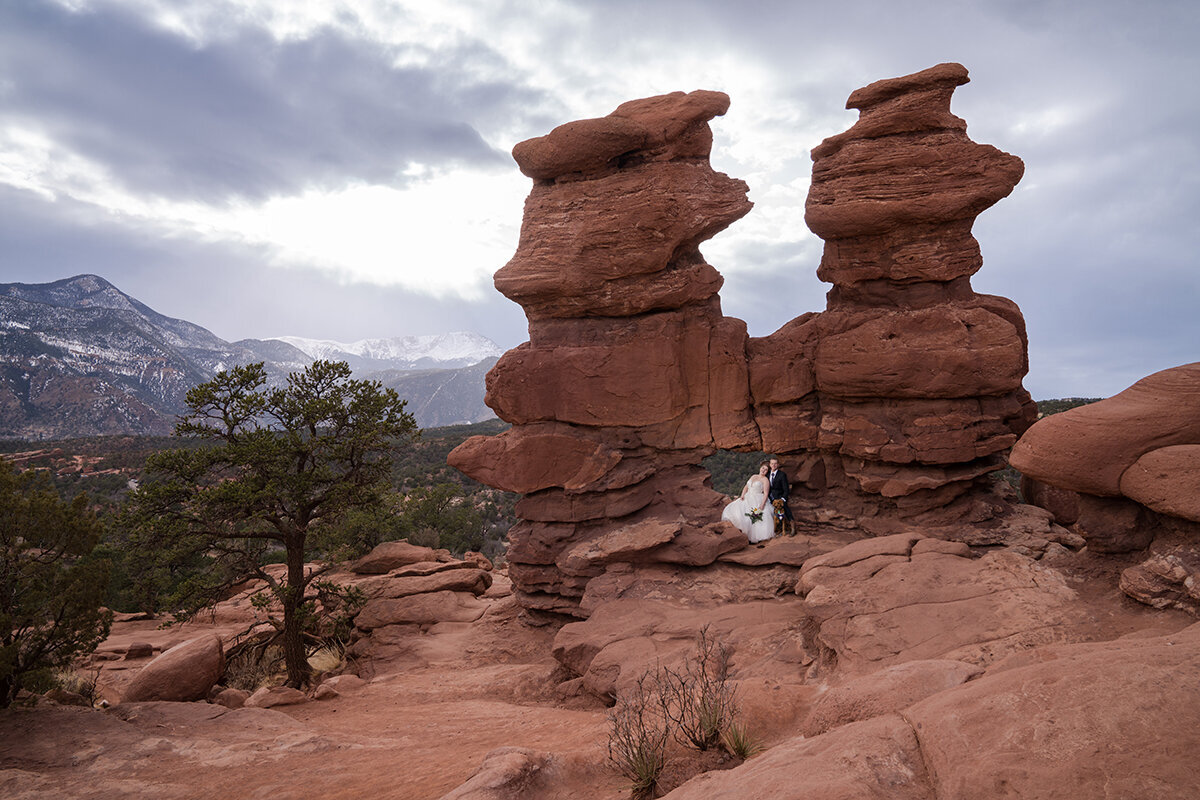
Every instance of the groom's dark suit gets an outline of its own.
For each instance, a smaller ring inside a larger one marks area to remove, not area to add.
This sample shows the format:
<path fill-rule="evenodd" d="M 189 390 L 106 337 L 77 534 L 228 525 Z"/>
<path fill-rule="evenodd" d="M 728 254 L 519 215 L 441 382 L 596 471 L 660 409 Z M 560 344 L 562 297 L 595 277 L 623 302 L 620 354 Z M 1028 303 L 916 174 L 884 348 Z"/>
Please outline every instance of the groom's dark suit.
<path fill-rule="evenodd" d="M 769 489 L 768 500 L 772 502 L 777 499 L 784 499 L 784 515 L 786 520 L 792 520 L 793 516 L 788 502 L 790 487 L 786 474 L 781 469 L 769 474 Z"/>

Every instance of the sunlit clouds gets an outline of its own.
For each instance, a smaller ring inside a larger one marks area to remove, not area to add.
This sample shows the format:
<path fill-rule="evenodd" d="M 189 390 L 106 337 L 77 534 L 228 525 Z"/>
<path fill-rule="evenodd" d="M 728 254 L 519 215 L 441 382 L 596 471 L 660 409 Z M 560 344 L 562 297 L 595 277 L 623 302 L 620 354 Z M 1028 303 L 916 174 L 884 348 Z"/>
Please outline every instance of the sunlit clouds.
<path fill-rule="evenodd" d="M 1200 177 L 1200 95 L 1192 84 L 1200 69 L 1200 5 L 1182 0 L 1098 0 L 1088 4 L 848 0 L 836 3 L 594 0 L 45 0 L 0 5 L 0 281 L 50 281 L 94 271 L 165 313 L 189 319 L 228 337 L 289 335 L 346 340 L 473 329 L 510 348 L 528 335 L 522 311 L 493 290 L 490 277 L 515 251 L 524 197 L 532 186 L 511 160 L 512 145 L 575 119 L 607 115 L 621 102 L 671 91 L 719 90 L 732 98 L 728 114 L 713 120 L 713 168 L 747 182 L 754 210 L 700 248 L 725 277 L 722 306 L 761 336 L 822 305 L 827 287 L 814 277 L 823 244 L 803 225 L 813 146 L 854 124 L 845 98 L 865 84 L 957 60 L 970 70 L 971 82 L 956 91 L 952 106 L 973 139 L 1021 156 L 1027 166 L 1022 184 L 975 223 L 986 265 L 972 280 L 978 290 L 1012 297 L 1024 310 L 1030 334 L 1030 389 L 1037 397 L 1113 393 L 1149 372 L 1200 358 L 1200 268 Z"/>
<path fill-rule="evenodd" d="M 491 275 L 515 250 L 527 180 L 512 171 L 439 170 L 412 165 L 401 187 L 357 183 L 334 189 L 311 189 L 295 195 L 272 197 L 261 203 L 238 201 L 215 204 L 177 201 L 129 192 L 100 165 L 74 154 L 34 131 L 12 128 L 0 130 L 0 181 L 51 201 L 66 197 L 111 217 L 113 222 L 166 236 L 241 242 L 264 250 L 273 266 L 324 269 L 341 280 L 399 286 L 433 296 L 478 299 L 490 289 Z"/>

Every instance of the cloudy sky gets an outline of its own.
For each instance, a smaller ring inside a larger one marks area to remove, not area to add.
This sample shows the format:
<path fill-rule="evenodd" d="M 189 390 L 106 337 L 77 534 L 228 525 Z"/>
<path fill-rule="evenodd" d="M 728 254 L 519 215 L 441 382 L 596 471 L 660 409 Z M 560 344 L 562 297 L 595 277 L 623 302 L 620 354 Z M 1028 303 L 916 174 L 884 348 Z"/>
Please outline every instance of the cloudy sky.
<path fill-rule="evenodd" d="M 99 274 L 160 312 L 202 324 L 225 339 L 290 335 L 343 340 L 473 330 L 508 348 L 526 339 L 524 314 L 492 288 L 491 275 L 515 250 L 523 199 L 530 185 L 510 159 L 512 145 L 573 119 L 602 116 L 626 100 L 677 90 L 718 89 L 732 96 L 730 112 L 714 121 L 714 167 L 748 182 L 756 209 L 701 249 L 726 278 L 722 307 L 762 337 L 803 312 L 823 309 L 826 288 L 814 275 L 822 245 L 802 223 L 814 144 L 854 123 L 845 98 L 858 86 L 954 60 L 968 66 L 973 81 L 957 90 L 952 110 L 968 121 L 970 137 L 1024 158 L 1026 175 L 1012 195 L 979 217 L 975 230 L 986 260 L 975 289 L 1014 298 L 1025 312 L 1031 340 L 1028 387 L 1036 398 L 1111 395 L 1145 374 L 1200 358 L 1200 5 L 1192 0 L 898 0 L 815 2 L 444 0 L 0 0 L 0 282 L 45 282 L 87 272 Z"/>

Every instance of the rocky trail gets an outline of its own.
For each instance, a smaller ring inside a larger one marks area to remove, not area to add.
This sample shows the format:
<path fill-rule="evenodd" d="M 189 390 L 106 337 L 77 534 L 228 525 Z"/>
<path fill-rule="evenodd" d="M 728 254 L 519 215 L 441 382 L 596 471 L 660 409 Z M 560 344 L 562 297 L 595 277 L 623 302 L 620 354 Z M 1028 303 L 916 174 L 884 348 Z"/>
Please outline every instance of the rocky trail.
<path fill-rule="evenodd" d="M 505 579 L 501 576 L 483 599 L 488 609 L 476 623 L 439 623 L 397 638 L 384 654 L 358 664 L 370 680 L 329 700 L 272 708 L 229 708 L 204 702 L 152 702 L 118 705 L 104 711 L 65 706 L 13 709 L 0 715 L 0 794 L 7 798 L 355 798 L 438 798 L 468 780 L 491 750 L 508 746 L 555 752 L 581 763 L 579 794 L 564 786 L 562 797 L 620 797 L 620 779 L 599 767 L 606 733 L 605 708 L 598 702 L 560 699 L 551 678 L 558 666 L 550 655 L 551 631 L 520 622 Z M 153 621 L 118 622 L 99 653 L 121 653 L 135 640 L 162 648 L 210 631 L 228 635 L 243 626 L 208 618 L 161 631 Z M 115 702 L 132 675 L 150 659 L 101 662 L 101 691 Z M 218 608 L 217 620 L 229 620 L 235 609 Z"/>

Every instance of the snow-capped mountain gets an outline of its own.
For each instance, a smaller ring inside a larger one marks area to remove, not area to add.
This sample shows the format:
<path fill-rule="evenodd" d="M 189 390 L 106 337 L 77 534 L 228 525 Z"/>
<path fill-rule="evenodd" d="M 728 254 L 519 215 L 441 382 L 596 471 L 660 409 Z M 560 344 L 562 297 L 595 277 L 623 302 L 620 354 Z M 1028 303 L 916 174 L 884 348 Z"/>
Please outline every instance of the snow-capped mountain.
<path fill-rule="evenodd" d="M 503 352 L 493 341 L 477 334 L 466 332 L 452 332 L 448 334 L 365 339 L 349 343 L 289 336 L 274 337 L 276 341 L 286 342 L 314 359 L 345 360 L 356 368 L 409 370 L 435 368 L 447 369 L 471 366 L 485 360 L 498 358 Z"/>
<path fill-rule="evenodd" d="M 482 420 L 492 416 L 483 404 L 483 374 L 500 352 L 490 340 L 468 333 L 364 341 L 347 345 L 307 340 L 244 340 L 228 343 L 199 325 L 159 314 L 96 275 L 83 275 L 46 284 L 0 284 L 0 438 L 59 438 L 108 434 L 169 433 L 189 388 L 212 377 L 217 371 L 241 364 L 264 362 L 270 381 L 276 385 L 317 358 L 348 361 L 358 377 L 380 376 L 386 384 L 400 388 L 421 427 Z M 418 380 L 404 381 L 404 375 L 426 366 Z M 481 367 L 458 375 L 472 364 Z"/>

